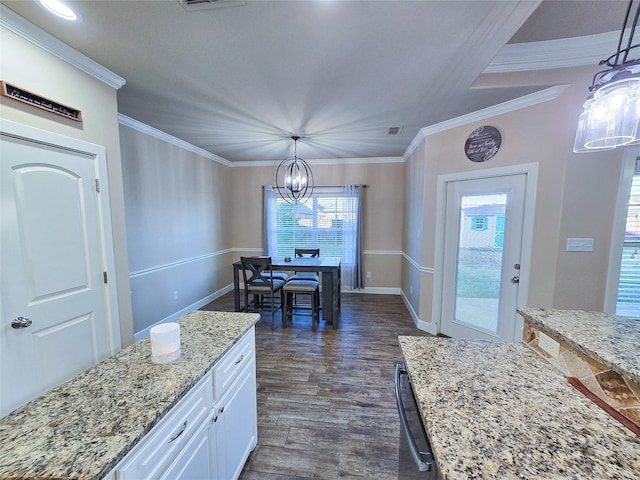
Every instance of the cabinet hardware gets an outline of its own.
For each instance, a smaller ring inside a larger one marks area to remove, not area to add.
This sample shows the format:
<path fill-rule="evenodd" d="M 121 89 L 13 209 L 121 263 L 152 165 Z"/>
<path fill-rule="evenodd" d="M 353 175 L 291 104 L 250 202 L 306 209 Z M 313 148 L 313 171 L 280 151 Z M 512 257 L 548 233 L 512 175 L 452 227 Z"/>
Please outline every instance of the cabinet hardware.
<path fill-rule="evenodd" d="M 236 360 L 234 364 L 236 365 L 240 363 L 240 361 L 241 363 L 244 357 L 244 355 L 243 353 L 237 361 Z"/>
<path fill-rule="evenodd" d="M 180 431 L 172 437 L 170 439 L 168 443 L 170 443 L 176 440 L 185 430 L 187 426 L 187 421 L 185 420 L 182 427 Z"/>

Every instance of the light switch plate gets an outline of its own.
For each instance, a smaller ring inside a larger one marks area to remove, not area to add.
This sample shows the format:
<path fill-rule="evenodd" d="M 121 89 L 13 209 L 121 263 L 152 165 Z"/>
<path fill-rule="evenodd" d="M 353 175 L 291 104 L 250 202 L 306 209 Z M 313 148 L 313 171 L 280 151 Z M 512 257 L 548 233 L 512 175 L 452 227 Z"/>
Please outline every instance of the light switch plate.
<path fill-rule="evenodd" d="M 566 251 L 571 252 L 592 252 L 594 247 L 594 238 L 568 238 L 567 241 Z"/>

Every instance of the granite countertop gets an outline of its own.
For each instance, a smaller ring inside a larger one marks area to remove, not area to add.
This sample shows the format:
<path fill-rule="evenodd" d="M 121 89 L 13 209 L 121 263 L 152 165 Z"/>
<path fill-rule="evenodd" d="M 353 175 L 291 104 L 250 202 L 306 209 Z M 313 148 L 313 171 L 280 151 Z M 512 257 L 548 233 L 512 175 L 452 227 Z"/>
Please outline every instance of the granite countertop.
<path fill-rule="evenodd" d="M 214 365 L 259 319 L 259 314 L 195 311 L 177 320 L 181 327 L 181 357 L 171 363 L 161 365 L 150 363 L 151 346 L 148 337 L 130 346 L 8 415 L 0 420 L 0 479 L 67 479 L 99 479 L 108 474 L 126 454 Z"/>
<path fill-rule="evenodd" d="M 568 344 L 590 357 L 600 361 L 604 365 L 619 373 L 640 383 L 640 355 L 638 351 L 640 343 L 640 319 L 635 319 L 598 312 L 533 308 L 518 309 L 518 313 L 533 324 L 545 327 L 549 331 L 557 335 Z"/>
<path fill-rule="evenodd" d="M 425 428 L 429 436 L 441 477 L 449 480 L 464 479 L 519 479 L 526 478 L 569 479 L 639 479 L 640 475 L 640 439 L 572 387 L 564 376 L 524 344 L 461 340 L 441 338 L 400 336 L 399 339 Z"/>

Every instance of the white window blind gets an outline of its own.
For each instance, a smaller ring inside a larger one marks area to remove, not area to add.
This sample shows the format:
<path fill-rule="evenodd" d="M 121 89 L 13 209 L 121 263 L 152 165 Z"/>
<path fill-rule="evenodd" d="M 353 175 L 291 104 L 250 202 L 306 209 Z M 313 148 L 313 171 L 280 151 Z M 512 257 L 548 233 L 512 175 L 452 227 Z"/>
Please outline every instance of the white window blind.
<path fill-rule="evenodd" d="M 359 259 L 360 251 L 357 247 L 358 237 L 358 228 L 359 196 L 349 195 L 343 187 L 315 187 L 312 197 L 294 204 L 285 202 L 272 187 L 265 187 L 265 236 L 267 254 L 276 257 L 294 256 L 295 248 L 319 248 L 321 257 L 341 257 L 341 263 L 343 288 L 361 288 L 354 280 L 354 274 L 360 270 Z"/>
<path fill-rule="evenodd" d="M 616 314 L 625 316 L 640 317 L 640 162 L 636 162 L 629 200 L 619 280 L 616 310 Z"/>

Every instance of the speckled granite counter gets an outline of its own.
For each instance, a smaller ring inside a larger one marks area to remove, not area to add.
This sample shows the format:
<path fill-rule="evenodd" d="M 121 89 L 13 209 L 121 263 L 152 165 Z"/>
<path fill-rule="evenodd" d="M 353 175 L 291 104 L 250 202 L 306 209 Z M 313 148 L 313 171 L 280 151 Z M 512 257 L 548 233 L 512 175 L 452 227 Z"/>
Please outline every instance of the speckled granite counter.
<path fill-rule="evenodd" d="M 640 319 L 631 319 L 599 312 L 593 312 L 569 310 L 523 308 L 518 310 L 524 319 L 536 325 L 544 326 L 546 330 L 554 333 L 572 346 L 620 373 L 629 376 L 640 384 Z"/>
<path fill-rule="evenodd" d="M 526 308 L 517 310 L 524 319 L 523 341 L 566 376 L 577 380 L 580 388 L 585 389 L 636 426 L 640 427 L 640 320 L 616 316 L 598 312 Z"/>
<path fill-rule="evenodd" d="M 125 455 L 185 394 L 259 319 L 259 314 L 194 311 L 180 319 L 182 357 L 172 363 L 161 365 L 152 364 L 150 360 L 151 347 L 148 337 L 127 348 L 29 403 L 0 420 L 0 479 L 99 479 L 108 473 Z"/>
<path fill-rule="evenodd" d="M 571 386 L 562 374 L 522 343 L 504 343 L 421 337 L 398 337 L 400 342 L 426 431 L 430 437 L 435 458 L 443 479 L 521 479 L 525 478 L 568 479 L 639 479 L 640 475 L 640 439 L 625 428 Z"/>

